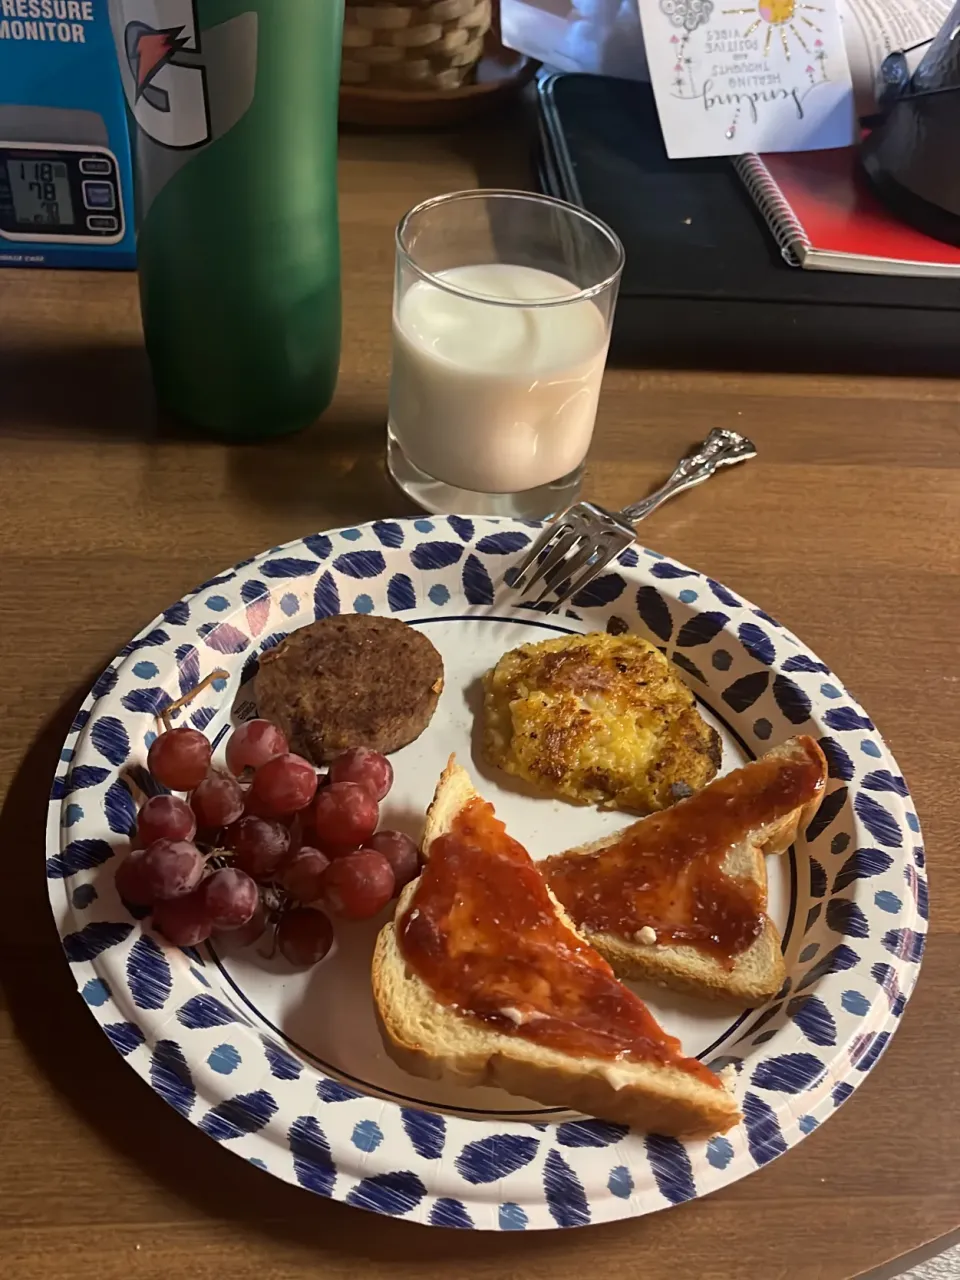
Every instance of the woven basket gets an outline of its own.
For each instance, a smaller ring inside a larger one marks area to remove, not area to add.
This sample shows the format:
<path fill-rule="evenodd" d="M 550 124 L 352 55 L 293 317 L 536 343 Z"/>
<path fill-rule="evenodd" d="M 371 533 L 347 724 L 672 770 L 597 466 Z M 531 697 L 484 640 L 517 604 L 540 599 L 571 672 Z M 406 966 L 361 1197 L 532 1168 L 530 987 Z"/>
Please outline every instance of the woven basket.
<path fill-rule="evenodd" d="M 346 0 L 341 81 L 346 86 L 426 92 L 455 90 L 469 81 L 484 49 L 484 41 L 492 22 L 491 0 L 408 0 L 407 4 L 385 0 Z"/>

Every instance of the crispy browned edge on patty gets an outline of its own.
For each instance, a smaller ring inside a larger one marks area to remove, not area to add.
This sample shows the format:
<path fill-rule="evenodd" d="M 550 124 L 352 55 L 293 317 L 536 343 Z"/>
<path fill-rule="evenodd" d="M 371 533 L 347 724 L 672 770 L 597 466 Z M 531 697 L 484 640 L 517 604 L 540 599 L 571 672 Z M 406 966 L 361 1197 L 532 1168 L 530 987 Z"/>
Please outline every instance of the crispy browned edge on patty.
<path fill-rule="evenodd" d="M 284 729 L 291 748 L 319 765 L 327 763 L 341 751 L 361 745 L 388 754 L 416 739 L 431 721 L 444 682 L 442 657 L 426 636 L 398 619 L 359 614 L 344 614 L 322 619 L 298 630 L 261 657 L 256 683 L 258 712 Z"/>

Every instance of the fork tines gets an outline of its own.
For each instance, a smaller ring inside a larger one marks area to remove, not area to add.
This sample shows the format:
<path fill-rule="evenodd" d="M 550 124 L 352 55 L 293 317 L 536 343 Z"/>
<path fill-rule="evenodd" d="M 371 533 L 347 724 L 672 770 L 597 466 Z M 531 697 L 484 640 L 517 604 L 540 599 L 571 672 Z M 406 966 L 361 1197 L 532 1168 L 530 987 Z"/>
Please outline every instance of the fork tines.
<path fill-rule="evenodd" d="M 539 583 L 544 587 L 533 603 L 540 604 L 555 592 L 551 613 L 594 580 L 618 553 L 634 541 L 634 530 L 608 511 L 584 500 L 571 507 L 542 531 L 518 569 L 511 585 L 515 591 L 528 595 Z"/>

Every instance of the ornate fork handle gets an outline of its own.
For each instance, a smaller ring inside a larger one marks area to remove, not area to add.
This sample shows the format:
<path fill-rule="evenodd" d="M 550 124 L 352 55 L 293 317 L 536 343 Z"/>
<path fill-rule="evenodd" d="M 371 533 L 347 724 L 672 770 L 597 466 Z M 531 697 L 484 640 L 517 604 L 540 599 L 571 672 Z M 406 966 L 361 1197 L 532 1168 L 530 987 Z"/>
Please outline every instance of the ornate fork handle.
<path fill-rule="evenodd" d="M 750 440 L 736 432 L 724 429 L 713 429 L 698 451 L 682 459 L 664 485 L 646 498 L 625 508 L 619 515 L 626 522 L 634 524 L 641 520 L 670 498 L 709 479 L 719 467 L 734 464 L 756 456 L 756 449 Z"/>

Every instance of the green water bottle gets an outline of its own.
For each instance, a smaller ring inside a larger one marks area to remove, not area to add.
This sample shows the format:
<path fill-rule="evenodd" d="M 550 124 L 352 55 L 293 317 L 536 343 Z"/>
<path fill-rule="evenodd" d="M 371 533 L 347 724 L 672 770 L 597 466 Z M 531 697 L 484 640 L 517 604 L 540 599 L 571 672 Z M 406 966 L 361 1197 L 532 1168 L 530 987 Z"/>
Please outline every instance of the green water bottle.
<path fill-rule="evenodd" d="M 255 439 L 296 430 L 313 420 L 329 405 L 335 387 L 340 345 L 340 283 L 336 183 L 337 119 L 343 0 L 109 0 L 111 23 L 130 115 L 135 157 L 140 295 L 145 339 L 158 399 L 165 408 L 199 428 L 235 439 Z"/>

